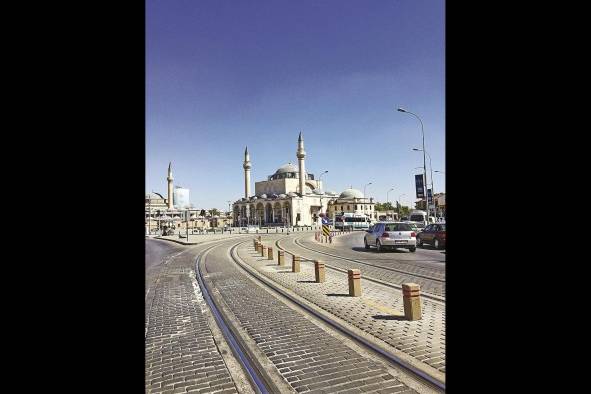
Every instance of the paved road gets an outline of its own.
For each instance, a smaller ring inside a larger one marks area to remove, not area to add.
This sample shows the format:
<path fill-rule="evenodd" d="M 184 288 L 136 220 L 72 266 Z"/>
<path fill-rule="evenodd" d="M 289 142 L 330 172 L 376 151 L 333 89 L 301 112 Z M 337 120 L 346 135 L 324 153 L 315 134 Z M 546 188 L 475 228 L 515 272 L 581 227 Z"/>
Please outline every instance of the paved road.
<path fill-rule="evenodd" d="M 228 251 L 234 242 L 214 248 L 207 256 L 203 264 L 204 272 L 223 300 L 236 323 L 240 325 L 246 336 L 244 340 L 252 350 L 259 355 L 259 362 L 267 366 L 266 370 L 276 378 L 278 392 L 310 392 L 321 393 L 346 392 L 411 393 L 416 391 L 399 380 L 399 373 L 359 348 L 352 348 L 346 345 L 343 339 L 328 333 L 321 327 L 251 280 L 248 275 L 236 268 L 236 264 L 228 258 Z"/>
<path fill-rule="evenodd" d="M 419 284 L 422 292 L 430 293 L 440 297 L 445 297 L 445 252 L 426 247 L 418 249 L 414 253 L 404 250 L 390 251 L 379 253 L 374 249 L 366 250 L 363 246 L 363 232 L 356 232 L 335 237 L 332 244 L 319 243 L 310 235 L 298 235 L 286 237 L 279 244 L 290 252 L 296 253 L 306 258 L 322 260 L 328 265 L 342 269 L 360 269 L 363 277 L 373 278 L 386 283 L 399 285 L 406 282 L 413 282 Z"/>

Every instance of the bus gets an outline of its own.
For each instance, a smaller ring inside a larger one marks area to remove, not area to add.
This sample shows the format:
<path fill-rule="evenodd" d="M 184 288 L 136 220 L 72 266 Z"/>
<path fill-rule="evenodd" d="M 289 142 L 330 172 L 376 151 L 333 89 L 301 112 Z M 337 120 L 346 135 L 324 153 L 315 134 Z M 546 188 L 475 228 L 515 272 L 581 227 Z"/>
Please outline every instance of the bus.
<path fill-rule="evenodd" d="M 364 215 L 358 214 L 346 213 L 343 215 L 339 215 L 335 217 L 335 229 L 344 230 L 368 230 L 370 226 L 370 218 Z"/>
<path fill-rule="evenodd" d="M 422 223 L 424 225 L 428 225 L 427 220 L 427 215 L 426 211 L 418 210 L 414 210 L 410 212 L 410 214 L 409 221 L 418 223 Z M 436 219 L 432 216 L 431 216 L 429 217 L 430 223 L 434 223 Z"/>

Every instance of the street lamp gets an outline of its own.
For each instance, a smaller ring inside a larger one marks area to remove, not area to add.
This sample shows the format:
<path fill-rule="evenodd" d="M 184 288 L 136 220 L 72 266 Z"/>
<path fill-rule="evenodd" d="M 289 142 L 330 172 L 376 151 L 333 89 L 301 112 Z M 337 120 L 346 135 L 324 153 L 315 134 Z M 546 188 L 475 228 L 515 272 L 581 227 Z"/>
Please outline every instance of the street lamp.
<path fill-rule="evenodd" d="M 322 176 L 327 173 L 328 173 L 328 170 L 326 170 L 321 174 L 319 176 L 318 183 L 322 182 L 321 181 Z M 323 206 L 322 203 L 322 194 L 320 194 L 320 213 L 322 213 Z M 322 192 L 322 189 L 321 190 Z"/>
<path fill-rule="evenodd" d="M 426 191 L 427 185 L 426 159 L 425 151 L 425 147 L 424 128 L 423 123 L 419 116 L 413 113 L 402 108 L 398 108 L 397 111 L 410 114 L 416 117 L 419 121 L 421 125 L 423 154 L 424 164 L 423 168 L 424 170 L 424 185 L 425 197 L 427 204 L 427 223 L 429 223 L 429 217 L 428 200 Z"/>
<path fill-rule="evenodd" d="M 432 199 L 434 204 L 435 193 L 434 189 L 433 178 L 433 174 L 431 158 L 427 151 L 423 153 L 426 153 L 429 158 L 430 162 L 431 180 Z M 422 151 L 422 150 L 417 148 L 413 148 L 413 151 Z M 427 203 L 428 205 L 428 195 L 427 197 Z M 437 216 L 436 212 L 435 211 L 435 216 Z M 427 205 L 429 211 L 430 208 Z"/>
<path fill-rule="evenodd" d="M 389 192 L 395 189 L 394 188 L 393 186 L 392 188 L 388 190 L 387 195 L 387 203 L 389 203 Z"/>
<path fill-rule="evenodd" d="M 364 191 L 363 195 L 365 200 L 364 208 L 363 212 L 364 210 L 364 215 L 366 215 L 365 213 L 367 200 L 366 193 L 366 188 L 367 186 L 372 184 L 372 182 L 369 183 L 364 186 Z"/>

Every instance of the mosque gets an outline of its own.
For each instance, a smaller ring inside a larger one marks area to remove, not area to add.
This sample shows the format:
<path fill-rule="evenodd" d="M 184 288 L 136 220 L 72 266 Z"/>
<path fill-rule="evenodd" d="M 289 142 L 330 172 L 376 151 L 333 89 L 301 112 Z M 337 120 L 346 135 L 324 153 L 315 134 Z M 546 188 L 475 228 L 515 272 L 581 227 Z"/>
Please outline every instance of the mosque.
<path fill-rule="evenodd" d="M 315 179 L 314 175 L 305 171 L 305 159 L 304 140 L 300 131 L 296 155 L 298 166 L 289 163 L 282 166 L 265 181 L 255 182 L 255 193 L 251 196 L 250 179 L 251 164 L 247 146 L 244 155 L 244 197 L 234 202 L 233 207 L 233 221 L 235 226 L 257 225 L 262 226 L 307 226 L 318 224 L 319 217 L 323 214 L 333 218 L 335 214 L 344 213 L 362 214 L 372 218 L 376 218 L 373 199 L 366 199 L 361 191 L 351 188 L 344 191 L 339 195 L 333 192 L 324 192 L 321 180 Z"/>

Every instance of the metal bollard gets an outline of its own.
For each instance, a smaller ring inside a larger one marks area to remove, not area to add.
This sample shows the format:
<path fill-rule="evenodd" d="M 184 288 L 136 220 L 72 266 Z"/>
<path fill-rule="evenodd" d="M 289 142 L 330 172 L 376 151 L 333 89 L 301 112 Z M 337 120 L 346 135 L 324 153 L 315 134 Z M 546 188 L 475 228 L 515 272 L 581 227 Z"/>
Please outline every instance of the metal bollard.
<path fill-rule="evenodd" d="M 325 263 L 321 261 L 317 260 L 314 262 L 315 266 L 315 279 L 316 283 L 321 283 L 325 282 Z"/>
<path fill-rule="evenodd" d="M 300 256 L 293 255 L 292 264 L 292 272 L 296 273 L 300 272 Z"/>
<path fill-rule="evenodd" d="M 258 241 L 262 241 L 262 238 L 259 234 L 258 239 Z M 258 232 L 258 229 L 257 230 Z"/>
<path fill-rule="evenodd" d="M 262 250 L 261 255 L 263 257 L 267 257 L 267 248 L 266 246 L 262 246 Z"/>
<path fill-rule="evenodd" d="M 273 249 L 272 247 L 268 247 L 268 260 L 273 260 Z"/>
<path fill-rule="evenodd" d="M 330 244 L 332 244 L 332 236 L 330 236 L 329 239 Z"/>
<path fill-rule="evenodd" d="M 360 270 L 356 269 L 350 269 L 349 268 L 348 273 L 349 296 L 356 297 L 361 296 L 361 286 L 360 282 L 361 274 Z"/>
<path fill-rule="evenodd" d="M 284 251 L 278 251 L 278 265 L 280 266 L 284 266 Z"/>
<path fill-rule="evenodd" d="M 404 313 L 406 319 L 412 321 L 421 319 L 420 287 L 418 284 L 412 283 L 403 283 L 402 285 L 403 295 Z"/>

